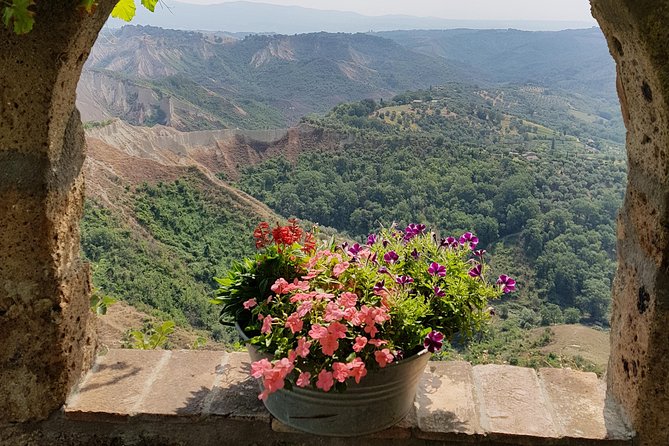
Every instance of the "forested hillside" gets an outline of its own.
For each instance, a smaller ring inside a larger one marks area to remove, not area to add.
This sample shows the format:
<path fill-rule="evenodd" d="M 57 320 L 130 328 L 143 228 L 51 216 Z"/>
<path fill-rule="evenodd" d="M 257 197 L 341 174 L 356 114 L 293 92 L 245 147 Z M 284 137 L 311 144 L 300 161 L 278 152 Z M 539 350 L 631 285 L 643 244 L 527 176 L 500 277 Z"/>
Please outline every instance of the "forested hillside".
<path fill-rule="evenodd" d="M 612 110 L 573 107 L 578 99 L 540 89 L 478 89 L 456 84 L 400 95 L 382 104 L 370 100 L 340 105 L 324 117 L 305 118 L 310 124 L 356 135 L 355 141 L 336 153 L 325 151 L 302 154 L 294 164 L 278 157 L 247 169 L 238 185 L 280 213 L 318 221 L 359 239 L 382 224 L 421 222 L 437 227 L 443 235 L 459 234 L 472 228 L 492 253 L 495 262 L 522 278 L 521 301 L 526 304 L 518 314 L 528 326 L 546 319 L 550 322 L 579 321 L 607 325 L 615 246 L 614 219 L 622 197 L 625 174 L 620 120 L 601 118 Z"/>

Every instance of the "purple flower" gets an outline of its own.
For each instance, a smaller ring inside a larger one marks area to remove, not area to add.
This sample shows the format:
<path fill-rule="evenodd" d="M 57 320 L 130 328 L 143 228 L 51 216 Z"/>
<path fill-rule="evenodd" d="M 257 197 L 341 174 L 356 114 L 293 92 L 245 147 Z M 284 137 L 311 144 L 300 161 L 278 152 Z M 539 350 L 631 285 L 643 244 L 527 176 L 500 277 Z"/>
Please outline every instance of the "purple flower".
<path fill-rule="evenodd" d="M 347 251 L 349 244 L 347 242 L 343 242 L 340 246 L 341 249 L 345 252 Z"/>
<path fill-rule="evenodd" d="M 446 295 L 446 293 L 440 287 L 436 286 L 433 289 L 436 297 L 445 297 Z"/>
<path fill-rule="evenodd" d="M 382 241 L 382 245 L 385 249 L 389 243 L 388 240 L 384 240 Z"/>
<path fill-rule="evenodd" d="M 414 224 L 412 223 L 407 226 L 405 230 L 404 240 L 407 241 L 411 240 L 414 237 L 422 233 L 426 228 L 426 226 L 422 224 Z"/>
<path fill-rule="evenodd" d="M 403 275 L 396 278 L 396 282 L 401 285 L 403 285 L 414 282 L 414 280 L 412 277 L 404 275 Z"/>
<path fill-rule="evenodd" d="M 385 280 L 383 280 L 381 281 L 376 283 L 373 288 L 373 292 L 376 294 L 380 293 L 381 291 L 385 290 Z"/>
<path fill-rule="evenodd" d="M 474 277 L 472 278 L 480 277 L 482 272 L 482 265 L 480 264 L 478 264 L 468 271 L 469 276 Z"/>
<path fill-rule="evenodd" d="M 394 251 L 389 251 L 389 252 L 385 254 L 383 258 L 386 263 L 392 264 L 396 263 L 399 259 L 399 258 L 398 254 Z"/>
<path fill-rule="evenodd" d="M 442 333 L 432 330 L 426 337 L 424 341 L 424 346 L 429 352 L 433 353 L 442 349 L 444 337 Z"/>
<path fill-rule="evenodd" d="M 433 276 L 437 276 L 442 277 L 446 276 L 446 267 L 435 262 L 432 262 L 429 267 L 428 269 L 428 273 Z"/>
<path fill-rule="evenodd" d="M 415 247 L 414 249 L 411 253 L 411 257 L 412 256 L 414 260 L 418 260 L 420 258 L 420 254 Z"/>
<path fill-rule="evenodd" d="M 447 247 L 454 248 L 459 246 L 458 241 L 453 237 L 450 236 L 444 239 L 441 239 L 439 247 Z"/>
<path fill-rule="evenodd" d="M 383 274 L 389 274 L 389 273 L 388 269 L 384 266 L 380 266 L 378 270 L 378 273 Z"/>
<path fill-rule="evenodd" d="M 486 250 L 482 249 L 478 249 L 480 250 L 476 250 L 472 253 L 474 256 L 483 257 L 483 256 L 486 252 Z"/>
<path fill-rule="evenodd" d="M 375 251 L 368 259 L 369 262 L 376 265 L 378 263 L 377 260 L 377 254 Z"/>
<path fill-rule="evenodd" d="M 513 291 L 515 290 L 516 282 L 515 280 L 503 274 L 504 275 L 500 275 L 496 283 L 502 287 L 504 293 L 508 293 Z"/>
<path fill-rule="evenodd" d="M 357 256 L 360 252 L 362 249 L 362 247 L 357 243 L 356 243 L 348 249 L 348 253 L 353 257 L 357 257 Z"/>
<path fill-rule="evenodd" d="M 479 241 L 479 239 L 474 235 L 470 232 L 466 232 L 460 237 L 459 241 L 460 245 L 464 245 L 468 243 L 470 248 L 473 249 L 475 248 Z"/>
<path fill-rule="evenodd" d="M 367 245 L 369 246 L 373 246 L 377 241 L 378 237 L 377 235 L 372 233 L 373 234 L 369 234 L 367 238 Z"/>
<path fill-rule="evenodd" d="M 393 356 L 394 354 L 395 360 L 397 360 L 398 361 L 404 359 L 404 353 L 403 351 L 398 349 L 399 350 L 394 351 Z"/>

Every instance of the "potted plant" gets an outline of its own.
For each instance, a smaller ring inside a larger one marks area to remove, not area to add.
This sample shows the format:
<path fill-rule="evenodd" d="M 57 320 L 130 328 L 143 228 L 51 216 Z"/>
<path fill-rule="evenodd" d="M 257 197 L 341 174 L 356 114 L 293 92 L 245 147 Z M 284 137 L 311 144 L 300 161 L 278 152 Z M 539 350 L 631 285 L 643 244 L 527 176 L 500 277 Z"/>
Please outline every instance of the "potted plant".
<path fill-rule="evenodd" d="M 335 245 L 332 240 L 317 249 L 313 232 L 304 232 L 294 219 L 288 225 L 272 228 L 266 223 L 261 223 L 254 233 L 258 255 L 235 265 L 224 279 L 217 279 L 220 285 L 214 303 L 222 305 L 221 321 L 236 324 L 248 344 L 252 361 L 251 374 L 260 381 L 260 397 L 270 412 L 285 424 L 316 434 L 342 436 L 366 434 L 386 428 L 402 419 L 412 406 L 417 384 L 431 353 L 439 351 L 443 343 L 457 335 L 461 341 L 476 332 L 489 318 L 488 301 L 515 289 L 515 281 L 504 274 L 491 283 L 484 279 L 489 270 L 484 261 L 485 250 L 477 249 L 478 239 L 468 232 L 459 237 L 439 238 L 421 225 L 412 224 L 401 230 L 394 226 L 369 235 L 365 243 Z"/>

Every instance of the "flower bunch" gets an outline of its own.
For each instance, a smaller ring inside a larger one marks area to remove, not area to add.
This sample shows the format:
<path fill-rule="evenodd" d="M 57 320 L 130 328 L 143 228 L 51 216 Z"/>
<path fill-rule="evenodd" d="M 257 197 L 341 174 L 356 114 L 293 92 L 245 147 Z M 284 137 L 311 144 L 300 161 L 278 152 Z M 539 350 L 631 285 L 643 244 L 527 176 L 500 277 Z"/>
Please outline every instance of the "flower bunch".
<path fill-rule="evenodd" d="M 262 399 L 285 386 L 312 387 L 328 392 L 332 389 L 344 389 L 347 382 L 359 382 L 371 368 L 382 368 L 425 349 L 434 353 L 456 334 L 462 339 L 472 335 L 488 318 L 488 300 L 515 289 L 515 281 L 506 275 L 499 276 L 494 284 L 486 280 L 488 268 L 484 261 L 485 250 L 476 250 L 478 239 L 468 232 L 459 237 L 438 238 L 423 225 L 412 224 L 403 229 L 393 227 L 368 236 L 365 243 L 329 245 L 317 250 L 306 242 L 298 243 L 302 233 L 295 221 L 286 227 L 272 232 L 273 242 L 269 237 L 269 228 L 262 225 L 256 230 L 257 246 L 266 249 L 276 247 L 277 256 L 290 259 L 290 274 L 267 277 L 255 273 L 254 280 L 270 283 L 268 292 L 248 296 L 240 303 L 246 315 L 244 331 L 253 336 L 250 342 L 255 348 L 274 357 L 253 362 L 251 374 L 263 382 Z M 231 280 L 218 292 L 229 296 L 237 285 L 233 270 Z M 259 267 L 267 259 L 261 256 Z"/>

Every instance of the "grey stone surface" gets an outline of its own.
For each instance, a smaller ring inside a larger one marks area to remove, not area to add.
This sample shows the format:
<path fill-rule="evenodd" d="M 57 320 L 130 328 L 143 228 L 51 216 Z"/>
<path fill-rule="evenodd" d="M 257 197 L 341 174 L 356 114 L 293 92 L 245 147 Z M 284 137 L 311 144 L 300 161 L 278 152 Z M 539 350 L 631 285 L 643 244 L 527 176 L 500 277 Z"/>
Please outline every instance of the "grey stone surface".
<path fill-rule="evenodd" d="M 541 388 L 536 373 L 534 369 L 490 364 L 492 365 L 478 365 L 473 368 L 474 383 L 476 391 L 482 428 L 489 434 L 500 434 L 549 438 L 559 437 L 550 409 L 544 400 Z"/>
<path fill-rule="evenodd" d="M 270 416 L 263 404 L 257 397 L 260 392 L 257 381 L 250 376 L 250 366 L 251 362 L 246 352 L 237 352 L 228 354 L 227 361 L 220 367 L 218 380 L 216 384 L 210 401 L 206 409 L 207 414 L 224 416 L 235 419 L 261 420 L 269 424 Z"/>
<path fill-rule="evenodd" d="M 459 361 L 447 362 L 430 362 L 421 380 L 416 397 L 418 435 L 422 438 L 442 438 L 440 434 L 463 434 L 470 435 L 483 433 L 479 420 L 478 408 L 474 396 L 474 390 L 471 364 Z"/>
<path fill-rule="evenodd" d="M 70 419 L 86 420 L 109 419 L 122 419 L 136 413 L 145 394 L 151 389 L 151 385 L 168 361 L 173 352 L 161 350 L 154 350 L 148 351 L 119 349 L 121 350 L 110 350 L 107 355 L 99 356 L 94 367 L 86 376 L 76 391 L 69 397 L 65 407 L 65 414 Z"/>
<path fill-rule="evenodd" d="M 463 361 L 430 362 L 421 379 L 413 410 L 400 423 L 386 430 L 354 439 L 337 440 L 311 436 L 284 425 L 269 414 L 259 399 L 257 382 L 249 376 L 250 360 L 246 352 L 231 353 L 207 351 L 145 351 L 120 349 L 99 357 L 95 366 L 87 375 L 79 389 L 70 396 L 64 411 L 65 420 L 83 427 L 106 423 L 128 426 L 141 425 L 156 430 L 158 426 L 182 425 L 182 429 L 197 431 L 208 426 L 212 429 L 225 430 L 227 425 L 243 430 L 262 425 L 263 439 L 273 431 L 278 445 L 283 435 L 290 444 L 371 444 L 387 441 L 393 444 L 453 444 L 593 445 L 629 445 L 631 436 L 619 416 L 615 404 L 606 399 L 602 384 L 594 374 L 558 369 L 541 369 L 539 380 L 534 369 L 497 365 L 473 366 Z"/>
<path fill-rule="evenodd" d="M 566 369 L 543 368 L 539 372 L 539 376 L 547 397 L 547 405 L 553 408 L 556 422 L 560 435 L 572 438 L 593 439 L 628 439 L 629 437 L 622 419 L 614 413 L 607 415 L 605 406 L 606 400 L 605 388 L 594 373 L 579 372 Z"/>
<path fill-rule="evenodd" d="M 152 383 L 147 383 L 148 387 L 144 391 L 141 400 L 135 408 L 135 412 L 149 415 L 196 416 L 201 415 L 212 396 L 211 394 L 217 381 L 218 375 L 225 363 L 227 354 L 219 351 L 204 351 L 182 350 L 183 351 L 172 351 L 168 361 L 155 376 Z"/>

